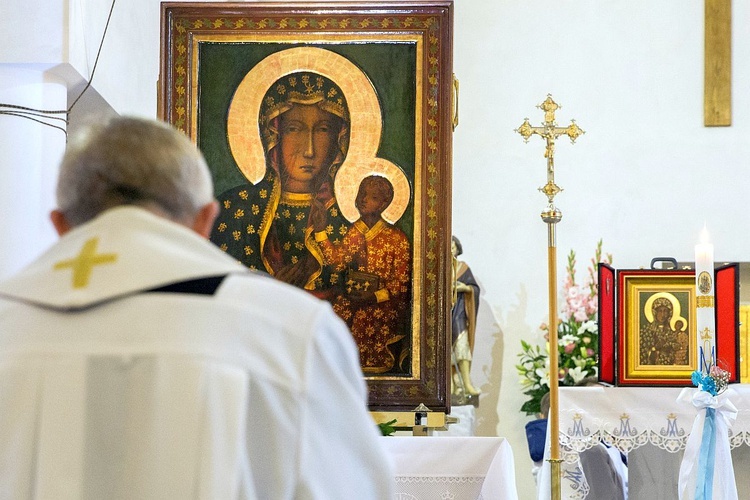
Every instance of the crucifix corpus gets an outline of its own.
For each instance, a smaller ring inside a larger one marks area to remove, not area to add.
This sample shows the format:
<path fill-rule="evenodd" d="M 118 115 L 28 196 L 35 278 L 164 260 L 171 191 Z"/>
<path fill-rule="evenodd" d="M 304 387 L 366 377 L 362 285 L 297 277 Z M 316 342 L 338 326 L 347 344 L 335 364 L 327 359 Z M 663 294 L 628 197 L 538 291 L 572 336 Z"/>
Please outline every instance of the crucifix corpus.
<path fill-rule="evenodd" d="M 561 496 L 561 463 L 559 441 L 558 386 L 558 343 L 556 323 L 557 313 L 557 277 L 555 225 L 562 219 L 562 213 L 554 205 L 554 196 L 563 190 L 555 184 L 554 156 L 555 140 L 562 135 L 568 136 L 573 144 L 580 135 L 586 133 L 573 121 L 566 127 L 556 127 L 555 113 L 560 107 L 548 93 L 546 100 L 537 107 L 544 111 L 544 121 L 540 127 L 531 126 L 527 117 L 516 131 L 522 135 L 526 143 L 532 135 L 538 135 L 547 142 L 544 156 L 547 160 L 547 183 L 538 190 L 548 197 L 548 205 L 541 215 L 548 228 L 548 279 L 549 301 L 549 347 L 550 365 L 549 369 L 550 411 L 548 422 L 550 429 L 550 458 L 551 496 L 552 500 L 559 500 Z"/>

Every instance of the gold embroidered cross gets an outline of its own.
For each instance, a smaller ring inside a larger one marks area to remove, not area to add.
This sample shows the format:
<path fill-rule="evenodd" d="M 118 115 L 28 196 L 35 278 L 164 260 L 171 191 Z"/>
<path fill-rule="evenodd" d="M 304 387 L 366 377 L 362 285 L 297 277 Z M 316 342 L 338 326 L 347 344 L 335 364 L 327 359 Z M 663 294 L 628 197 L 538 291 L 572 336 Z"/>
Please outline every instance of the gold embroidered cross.
<path fill-rule="evenodd" d="M 106 264 L 115 262 L 117 258 L 117 254 L 112 253 L 106 254 L 97 254 L 96 250 L 98 243 L 98 238 L 94 237 L 85 242 L 79 254 L 74 258 L 65 260 L 58 262 L 54 265 L 54 269 L 57 270 L 68 268 L 72 268 L 73 272 L 72 276 L 73 280 L 72 284 L 74 288 L 81 288 L 86 287 L 89 283 L 94 265 Z"/>

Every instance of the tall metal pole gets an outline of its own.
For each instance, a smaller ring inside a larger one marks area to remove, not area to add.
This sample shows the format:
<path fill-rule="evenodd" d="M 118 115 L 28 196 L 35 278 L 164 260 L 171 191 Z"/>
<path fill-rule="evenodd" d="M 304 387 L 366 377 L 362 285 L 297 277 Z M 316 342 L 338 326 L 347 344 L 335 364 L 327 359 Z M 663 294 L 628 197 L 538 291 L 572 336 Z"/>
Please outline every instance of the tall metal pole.
<path fill-rule="evenodd" d="M 550 428 L 550 454 L 551 500 L 561 500 L 561 462 L 559 440 L 559 418 L 558 389 L 559 383 L 558 350 L 557 303 L 557 266 L 556 243 L 556 225 L 562 218 L 562 212 L 555 207 L 553 200 L 556 194 L 563 190 L 554 182 L 554 151 L 555 139 L 561 135 L 567 135 L 573 143 L 578 136 L 585 133 L 572 119 L 568 128 L 557 127 L 555 121 L 555 111 L 560 108 L 549 94 L 546 100 L 537 107 L 545 111 L 545 120 L 542 127 L 532 127 L 527 117 L 516 131 L 523 136 L 526 143 L 532 135 L 538 135 L 546 140 L 545 158 L 547 159 L 547 183 L 539 189 L 548 199 L 548 205 L 541 215 L 543 221 L 547 224 L 548 234 L 548 281 L 549 303 L 549 365 L 550 411 L 548 421 Z"/>
<path fill-rule="evenodd" d="M 558 365 L 557 304 L 557 269 L 556 246 L 556 224 L 562 219 L 562 213 L 551 205 L 542 215 L 543 221 L 547 224 L 548 232 L 548 273 L 549 307 L 549 336 L 550 366 L 549 370 L 550 402 L 550 413 L 548 417 L 548 423 L 550 430 L 551 441 L 550 446 L 550 456 L 551 500 L 561 500 L 561 458 L 559 442 L 559 431 L 558 374 L 559 370 Z"/>

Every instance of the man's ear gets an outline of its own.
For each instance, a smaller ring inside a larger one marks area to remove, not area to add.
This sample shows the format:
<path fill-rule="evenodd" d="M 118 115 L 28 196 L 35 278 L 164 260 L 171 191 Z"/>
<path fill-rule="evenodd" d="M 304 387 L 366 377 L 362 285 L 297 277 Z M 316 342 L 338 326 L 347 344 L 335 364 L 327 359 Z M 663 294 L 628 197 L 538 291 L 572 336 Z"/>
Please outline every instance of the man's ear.
<path fill-rule="evenodd" d="M 72 227 L 65 217 L 64 213 L 57 209 L 51 210 L 50 217 L 51 221 L 58 235 L 62 236 L 68 232 Z"/>
<path fill-rule="evenodd" d="M 194 231 L 205 238 L 210 237 L 214 222 L 219 212 L 219 206 L 217 201 L 213 199 L 213 201 L 203 206 L 198 212 L 191 226 Z"/>

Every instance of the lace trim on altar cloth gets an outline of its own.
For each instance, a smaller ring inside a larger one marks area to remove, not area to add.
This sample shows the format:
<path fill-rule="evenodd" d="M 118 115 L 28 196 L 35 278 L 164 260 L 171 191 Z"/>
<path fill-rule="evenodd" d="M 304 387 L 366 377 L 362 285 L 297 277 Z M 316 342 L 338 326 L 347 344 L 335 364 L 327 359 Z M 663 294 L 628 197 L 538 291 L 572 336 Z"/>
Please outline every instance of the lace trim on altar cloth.
<path fill-rule="evenodd" d="M 580 453 L 601 443 L 617 448 L 624 453 L 628 453 L 633 450 L 650 443 L 655 446 L 670 453 L 677 453 L 685 449 L 689 433 L 684 429 L 676 429 L 670 430 L 662 429 L 658 431 L 646 430 L 639 432 L 635 430 L 626 435 L 609 433 L 604 431 L 593 432 L 584 438 L 560 434 L 560 443 L 564 461 L 575 464 Z M 731 450 L 740 446 L 750 446 L 750 431 L 742 431 L 734 433 L 730 431 L 730 444 Z"/>
<path fill-rule="evenodd" d="M 601 443 L 614 447 L 626 453 L 649 443 L 670 453 L 677 453 L 685 449 L 693 421 L 692 419 L 679 419 L 673 412 L 662 417 L 651 420 L 640 419 L 635 421 L 627 414 L 623 414 L 617 423 L 598 421 L 590 426 L 581 415 L 577 414 L 570 420 L 561 424 L 559 437 L 564 461 L 571 463 L 576 462 L 578 454 Z M 730 445 L 732 449 L 743 445 L 750 446 L 750 430 L 742 430 L 730 429 Z"/>
<path fill-rule="evenodd" d="M 456 500 L 471 499 L 484 500 L 481 491 L 485 476 L 427 476 L 422 475 L 418 476 L 395 476 L 396 489 L 395 500 Z"/>

